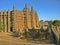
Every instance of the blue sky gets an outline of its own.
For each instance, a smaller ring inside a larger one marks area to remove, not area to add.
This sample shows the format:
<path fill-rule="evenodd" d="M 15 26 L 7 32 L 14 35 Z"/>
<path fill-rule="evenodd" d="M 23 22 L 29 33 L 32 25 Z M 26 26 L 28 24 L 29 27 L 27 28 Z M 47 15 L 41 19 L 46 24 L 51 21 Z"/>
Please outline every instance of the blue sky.
<path fill-rule="evenodd" d="M 22 10 L 23 9 L 25 4 L 27 3 L 29 8 L 31 9 L 32 5 L 33 6 L 35 10 L 38 14 L 39 20 L 55 20 L 59 19 L 60 21 L 60 0 L 0 0 L 0 10 L 4 10 L 4 9 L 8 10 L 8 9 L 12 10 L 13 6 L 14 3 L 16 6 L 17 11 L 18 10 Z"/>

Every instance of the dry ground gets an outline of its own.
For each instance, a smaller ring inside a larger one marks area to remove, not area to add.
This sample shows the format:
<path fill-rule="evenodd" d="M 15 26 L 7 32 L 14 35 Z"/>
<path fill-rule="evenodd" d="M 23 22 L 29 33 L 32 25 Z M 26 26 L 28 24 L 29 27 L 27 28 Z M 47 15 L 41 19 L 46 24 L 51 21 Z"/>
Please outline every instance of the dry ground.
<path fill-rule="evenodd" d="M 11 33 L 0 32 L 0 45 L 55 45 L 53 44 L 39 44 L 27 42 L 26 40 L 22 40 L 18 37 L 19 38 L 11 36 L 10 35 Z"/>

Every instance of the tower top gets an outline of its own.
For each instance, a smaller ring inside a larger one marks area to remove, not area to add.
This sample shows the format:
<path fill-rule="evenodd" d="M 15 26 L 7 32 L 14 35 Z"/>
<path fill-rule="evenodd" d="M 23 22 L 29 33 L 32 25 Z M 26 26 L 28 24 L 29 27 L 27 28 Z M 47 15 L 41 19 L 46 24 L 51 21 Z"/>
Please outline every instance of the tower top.
<path fill-rule="evenodd" d="M 28 8 L 27 2 L 25 5 L 25 8 Z"/>
<path fill-rule="evenodd" d="M 6 9 L 3 11 L 6 12 Z"/>
<path fill-rule="evenodd" d="M 16 7 L 14 3 L 13 8 L 13 10 L 16 10 Z"/>
<path fill-rule="evenodd" d="M 24 9 L 23 10 L 27 11 L 27 10 L 31 11 L 30 10 L 28 6 L 26 2 Z"/>
<path fill-rule="evenodd" d="M 10 9 L 8 9 L 8 12 L 10 12 Z"/>
<path fill-rule="evenodd" d="M 10 11 L 10 9 L 7 10 Z"/>
<path fill-rule="evenodd" d="M 34 9 L 35 8 L 31 7 L 31 11 L 34 11 Z"/>
<path fill-rule="evenodd" d="M 35 11 L 36 16 L 37 14 L 37 12 Z"/>

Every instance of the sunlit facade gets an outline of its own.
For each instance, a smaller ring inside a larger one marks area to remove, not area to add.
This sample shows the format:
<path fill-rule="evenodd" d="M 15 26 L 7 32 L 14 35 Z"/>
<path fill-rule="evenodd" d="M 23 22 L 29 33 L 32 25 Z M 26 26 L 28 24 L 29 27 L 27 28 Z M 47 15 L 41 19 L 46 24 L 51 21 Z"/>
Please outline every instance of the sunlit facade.
<path fill-rule="evenodd" d="M 25 29 L 30 29 L 35 28 L 35 29 L 39 27 L 39 23 L 38 16 L 36 12 L 32 6 L 31 11 L 28 7 L 27 4 L 26 4 L 22 11 L 16 9 L 15 5 L 13 6 L 13 10 L 11 12 L 8 8 L 8 11 L 4 10 L 5 11 L 0 11 L 0 22 L 3 22 L 4 26 L 4 32 L 19 31 L 18 30 L 21 32 Z"/>

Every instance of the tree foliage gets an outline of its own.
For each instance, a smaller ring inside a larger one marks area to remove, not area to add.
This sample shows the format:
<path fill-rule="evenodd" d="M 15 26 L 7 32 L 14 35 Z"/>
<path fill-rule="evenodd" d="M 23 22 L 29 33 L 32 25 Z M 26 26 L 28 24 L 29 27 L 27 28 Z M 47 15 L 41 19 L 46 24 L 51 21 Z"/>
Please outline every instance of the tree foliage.
<path fill-rule="evenodd" d="M 48 23 L 53 25 L 56 26 L 60 26 L 60 20 L 54 20 L 52 21 L 51 19 L 50 21 L 46 21 L 44 22 L 48 22 Z"/>
<path fill-rule="evenodd" d="M 56 26 L 60 26 L 60 20 L 55 20 L 51 23 Z"/>

